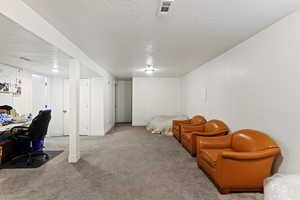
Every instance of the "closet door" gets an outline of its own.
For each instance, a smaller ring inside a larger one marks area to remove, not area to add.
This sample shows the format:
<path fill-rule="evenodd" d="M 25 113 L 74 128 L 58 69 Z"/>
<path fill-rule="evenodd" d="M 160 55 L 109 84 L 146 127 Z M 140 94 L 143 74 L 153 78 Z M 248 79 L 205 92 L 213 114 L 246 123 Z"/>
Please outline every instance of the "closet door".
<path fill-rule="evenodd" d="M 69 81 L 70 80 L 66 79 L 64 81 L 64 107 L 63 111 L 64 115 L 64 135 L 69 135 L 70 131 L 69 120 L 69 93 L 70 95 L 69 90 Z"/>
<path fill-rule="evenodd" d="M 80 117 L 79 124 L 79 131 L 80 135 L 89 135 L 90 133 L 90 83 L 89 79 L 81 79 L 80 82 L 80 104 L 79 113 Z M 69 80 L 65 78 L 64 83 L 64 135 L 68 135 L 70 131 L 69 122 Z"/>
<path fill-rule="evenodd" d="M 89 79 L 81 79 L 80 82 L 80 123 L 80 135 L 89 135 L 90 131 L 90 83 Z"/>

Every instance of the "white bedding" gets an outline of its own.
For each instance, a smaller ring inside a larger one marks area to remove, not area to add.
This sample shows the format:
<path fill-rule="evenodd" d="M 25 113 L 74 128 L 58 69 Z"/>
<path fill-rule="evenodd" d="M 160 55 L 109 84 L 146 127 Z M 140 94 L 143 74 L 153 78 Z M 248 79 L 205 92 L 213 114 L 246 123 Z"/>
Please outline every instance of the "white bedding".
<path fill-rule="evenodd" d="M 300 198 L 300 175 L 298 174 L 289 175 L 285 174 L 275 174 L 275 175 L 266 179 L 264 183 L 264 190 L 265 200 L 299 200 Z"/>
<path fill-rule="evenodd" d="M 162 134 L 166 135 L 171 136 L 173 135 L 172 130 L 172 121 L 175 120 L 184 120 L 188 119 L 188 117 L 184 115 L 172 115 L 174 116 L 166 115 L 161 115 L 159 116 L 153 117 L 148 123 L 146 127 L 147 130 L 150 131 L 155 134 Z"/>

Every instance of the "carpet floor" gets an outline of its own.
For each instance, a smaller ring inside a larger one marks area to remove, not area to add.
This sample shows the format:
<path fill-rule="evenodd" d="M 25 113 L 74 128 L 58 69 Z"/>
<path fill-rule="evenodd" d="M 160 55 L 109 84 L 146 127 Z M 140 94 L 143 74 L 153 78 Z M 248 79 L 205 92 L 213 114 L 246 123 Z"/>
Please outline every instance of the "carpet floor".
<path fill-rule="evenodd" d="M 47 138 L 47 150 L 65 150 L 64 152 L 38 169 L 4 169 L 0 170 L 0 199 L 3 200 L 178 200 L 263 200 L 263 195 L 259 193 L 244 193 L 238 194 L 220 195 L 212 183 L 198 167 L 195 161 L 177 141 L 172 137 L 151 134 L 141 127 L 120 126 L 113 129 L 110 134 L 103 137 L 81 137 L 81 158 L 79 162 L 75 164 L 67 164 L 68 146 L 68 137 L 55 137 Z"/>

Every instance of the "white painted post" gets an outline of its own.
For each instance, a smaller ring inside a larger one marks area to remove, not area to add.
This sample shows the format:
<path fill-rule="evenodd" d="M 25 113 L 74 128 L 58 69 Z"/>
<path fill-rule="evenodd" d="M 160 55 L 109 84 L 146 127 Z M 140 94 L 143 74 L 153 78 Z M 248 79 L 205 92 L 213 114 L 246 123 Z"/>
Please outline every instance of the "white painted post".
<path fill-rule="evenodd" d="M 80 145 L 79 126 L 79 113 L 80 91 L 80 63 L 77 59 L 72 59 L 71 61 L 70 59 L 69 70 L 69 88 L 70 92 L 69 101 L 69 123 L 70 127 L 69 144 L 69 157 L 68 159 L 69 163 L 76 163 L 80 158 L 80 150 L 79 143 Z"/>

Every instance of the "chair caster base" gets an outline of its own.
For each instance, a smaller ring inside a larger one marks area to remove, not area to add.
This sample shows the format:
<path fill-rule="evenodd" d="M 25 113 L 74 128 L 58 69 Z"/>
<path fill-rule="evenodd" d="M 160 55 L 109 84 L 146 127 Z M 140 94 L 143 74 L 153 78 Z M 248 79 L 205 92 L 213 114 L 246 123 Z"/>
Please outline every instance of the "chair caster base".
<path fill-rule="evenodd" d="M 43 156 L 43 160 L 44 158 L 47 162 L 50 158 L 48 154 L 42 151 L 37 151 L 39 152 L 28 153 L 20 155 L 16 157 L 11 160 L 12 164 L 16 164 L 19 159 L 26 159 L 26 165 L 29 166 L 33 164 L 34 160 L 33 158 L 41 156 Z"/>

